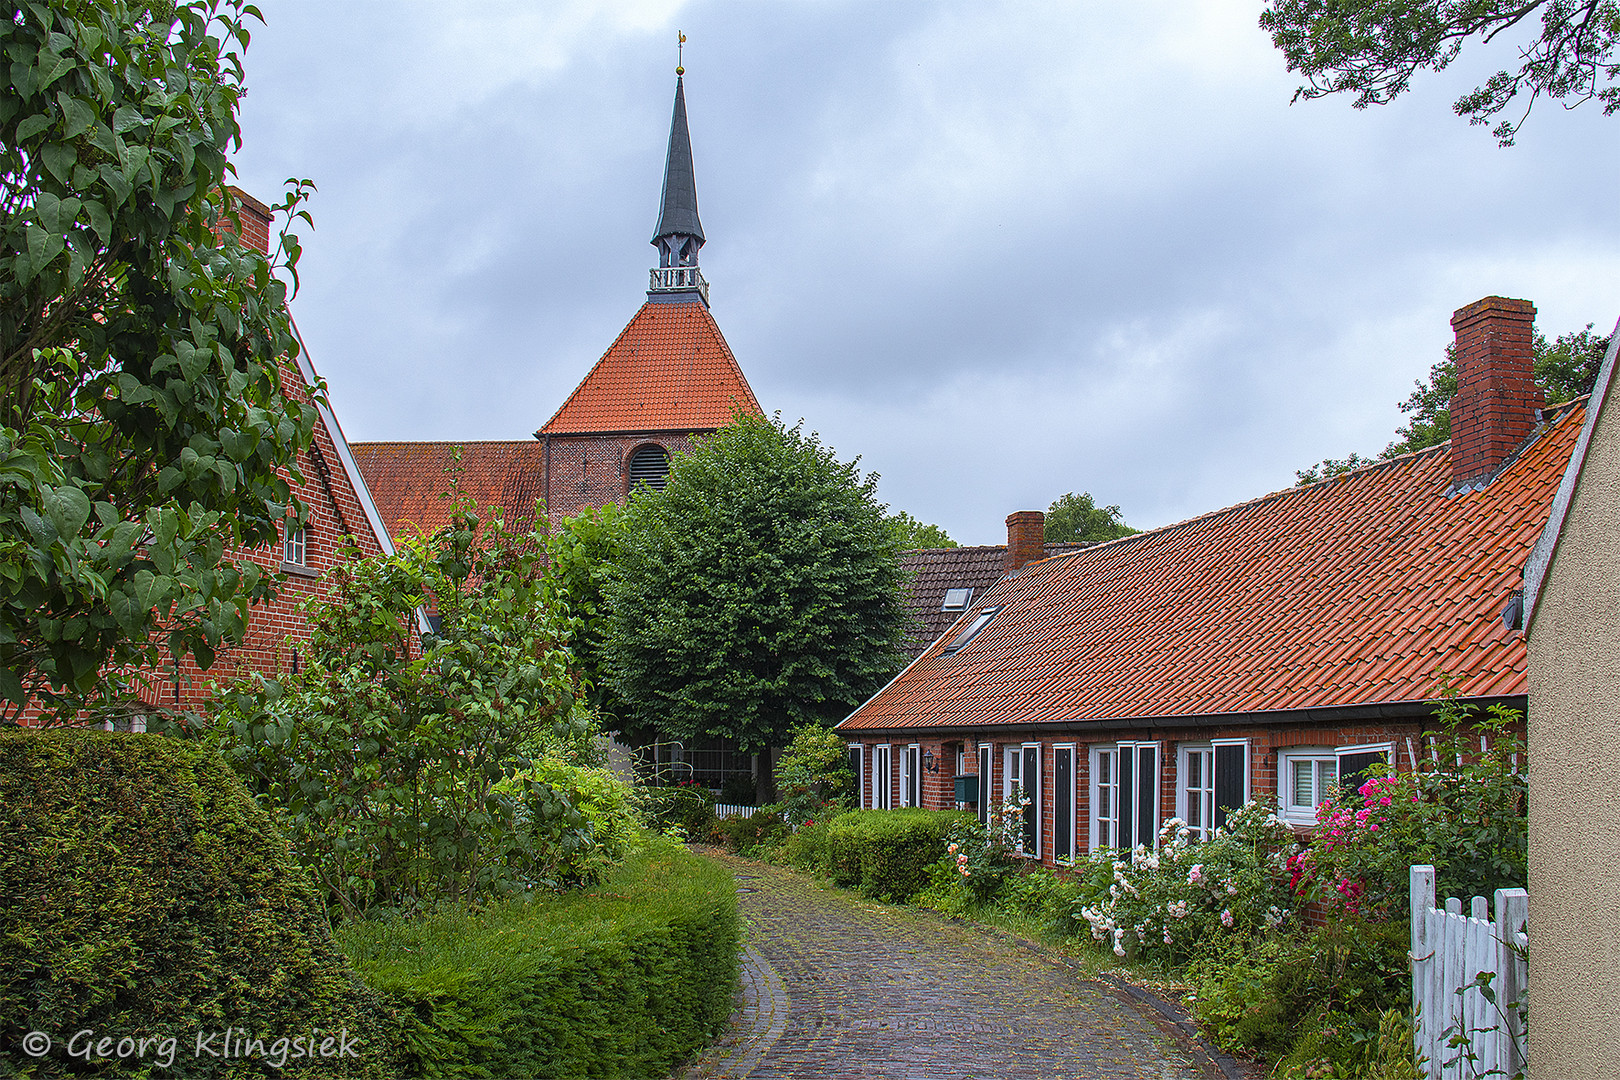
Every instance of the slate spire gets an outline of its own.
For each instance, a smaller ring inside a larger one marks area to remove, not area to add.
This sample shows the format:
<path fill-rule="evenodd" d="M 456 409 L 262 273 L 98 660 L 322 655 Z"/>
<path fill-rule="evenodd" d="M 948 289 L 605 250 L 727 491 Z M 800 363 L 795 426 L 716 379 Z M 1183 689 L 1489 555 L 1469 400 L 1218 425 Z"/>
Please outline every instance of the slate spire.
<path fill-rule="evenodd" d="M 661 267 L 696 267 L 698 250 L 705 241 L 698 213 L 695 179 L 684 95 L 683 77 L 678 73 L 672 121 L 663 186 L 661 212 L 652 242 L 659 250 Z"/>

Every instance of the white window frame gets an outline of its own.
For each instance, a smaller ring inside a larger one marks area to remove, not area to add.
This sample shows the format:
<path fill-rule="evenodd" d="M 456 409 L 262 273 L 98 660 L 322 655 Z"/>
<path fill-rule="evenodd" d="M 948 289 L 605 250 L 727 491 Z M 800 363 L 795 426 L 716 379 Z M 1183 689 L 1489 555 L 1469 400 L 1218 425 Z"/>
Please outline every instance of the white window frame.
<path fill-rule="evenodd" d="M 920 761 L 920 744 L 912 743 L 905 746 L 900 759 L 900 805 L 904 807 L 921 806 Z M 918 789 L 918 799 L 914 802 L 911 796 L 914 781 Z"/>
<path fill-rule="evenodd" d="M 284 520 L 283 564 L 301 567 L 307 567 L 309 529 L 307 524 L 299 525 L 295 517 L 290 514 Z"/>
<path fill-rule="evenodd" d="M 855 752 L 856 758 L 856 765 L 855 788 L 857 795 L 857 802 L 862 809 L 867 808 L 866 770 L 865 766 L 866 760 L 864 744 L 859 742 L 849 742 L 848 749 Z"/>
<path fill-rule="evenodd" d="M 1070 758 L 1069 776 L 1066 794 L 1069 806 L 1068 839 L 1069 855 L 1061 860 L 1057 853 L 1059 836 L 1054 835 L 1052 847 L 1054 863 L 1072 864 L 1078 856 L 1078 830 L 1075 819 L 1080 811 L 1077 798 L 1078 790 L 1078 770 L 1079 750 L 1075 743 L 1055 743 L 1053 747 L 1052 794 L 1052 805 L 1055 834 L 1058 830 L 1056 807 L 1059 796 L 1057 774 L 1057 754 L 1067 751 Z"/>
<path fill-rule="evenodd" d="M 1279 750 L 1278 765 L 1279 808 L 1283 819 L 1293 824 L 1310 826 L 1317 822 L 1316 808 L 1325 796 L 1321 789 L 1320 771 L 1313 768 L 1313 783 L 1318 789 L 1314 793 L 1318 802 L 1308 809 L 1293 802 L 1293 762 L 1306 759 L 1321 762 L 1331 759 L 1335 766 L 1334 783 L 1326 795 L 1339 795 L 1344 774 L 1343 759 L 1349 756 L 1379 753 L 1383 754 L 1387 763 L 1393 760 L 1393 742 L 1363 744 L 1331 747 L 1326 746 L 1290 747 Z"/>
<path fill-rule="evenodd" d="M 1159 830 L 1163 824 L 1162 797 L 1162 777 L 1165 753 L 1164 744 L 1157 740 L 1123 741 L 1113 744 L 1094 744 L 1090 749 L 1090 775 L 1089 850 L 1097 850 L 1100 846 L 1117 847 L 1122 817 L 1119 794 L 1119 755 L 1128 749 L 1132 754 L 1133 780 L 1131 794 L 1135 845 L 1145 843 L 1150 849 L 1156 847 Z M 1153 796 L 1151 800 L 1152 814 L 1144 841 L 1142 823 L 1134 819 L 1135 809 L 1140 803 L 1141 778 L 1138 774 L 1141 750 L 1150 748 L 1154 751 Z M 1110 794 L 1111 815 L 1105 819 L 1099 816 L 1100 805 L 1099 760 L 1106 757 L 1109 761 L 1110 782 L 1106 786 Z M 1104 820 L 1110 824 L 1110 843 L 1101 844 L 1101 825 Z"/>
<path fill-rule="evenodd" d="M 1215 753 L 1213 743 L 1183 744 L 1178 746 L 1177 791 L 1177 815 L 1188 825 L 1192 835 L 1203 840 L 1211 839 L 1214 832 Z M 1191 762 L 1196 755 L 1200 760 L 1203 785 L 1195 790 L 1190 784 Z M 1194 802 L 1196 798 L 1199 823 L 1194 823 Z"/>
<path fill-rule="evenodd" d="M 1119 747 L 1112 745 L 1091 745 L 1089 757 L 1089 771 L 1090 803 L 1088 851 L 1095 851 L 1103 847 L 1116 847 L 1120 826 L 1119 803 Z M 1108 794 L 1107 803 L 1110 812 L 1105 818 L 1102 814 L 1103 794 Z M 1109 825 L 1109 836 L 1106 840 L 1102 834 L 1104 822 Z M 1107 762 L 1107 782 L 1103 782 L 1103 764 Z"/>
<path fill-rule="evenodd" d="M 872 788 L 873 792 L 873 809 L 894 809 L 892 744 L 884 743 L 873 746 Z"/>

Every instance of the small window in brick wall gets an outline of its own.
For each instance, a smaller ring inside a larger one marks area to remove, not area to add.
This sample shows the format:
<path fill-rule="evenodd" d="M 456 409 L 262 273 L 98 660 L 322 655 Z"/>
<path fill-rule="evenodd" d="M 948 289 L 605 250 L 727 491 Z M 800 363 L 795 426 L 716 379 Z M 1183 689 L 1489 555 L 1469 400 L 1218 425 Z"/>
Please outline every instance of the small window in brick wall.
<path fill-rule="evenodd" d="M 664 489 L 669 469 L 669 458 L 667 452 L 660 446 L 649 444 L 637 448 L 630 458 L 628 482 L 631 495 L 643 484 L 656 491 L 660 491 Z"/>
<path fill-rule="evenodd" d="M 308 528 L 298 524 L 295 518 L 289 515 L 284 524 L 284 563 L 301 567 L 307 565 L 307 550 Z"/>

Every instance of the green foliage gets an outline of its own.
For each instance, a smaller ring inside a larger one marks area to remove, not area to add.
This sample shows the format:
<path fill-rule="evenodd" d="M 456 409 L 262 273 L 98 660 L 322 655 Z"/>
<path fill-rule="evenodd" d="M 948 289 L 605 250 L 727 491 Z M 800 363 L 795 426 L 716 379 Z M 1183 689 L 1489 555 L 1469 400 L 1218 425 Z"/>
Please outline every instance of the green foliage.
<path fill-rule="evenodd" d="M 659 1076 L 710 1041 L 729 1020 L 737 977 L 739 937 L 734 879 L 723 866 L 691 855 L 669 841 L 651 839 L 595 891 L 529 897 L 493 905 L 480 911 L 444 911 L 416 920 L 355 921 L 339 929 L 339 939 L 368 984 L 399 1005 L 397 1044 L 404 1060 L 397 1075 L 453 1077 L 526 1076 Z"/>
<path fill-rule="evenodd" d="M 1259 22 L 1285 57 L 1289 68 L 1308 80 L 1295 91 L 1295 100 L 1337 93 L 1352 94 L 1356 108 L 1387 103 L 1408 90 L 1412 75 L 1419 70 L 1443 71 L 1470 41 L 1488 42 L 1540 11 L 1540 33 L 1517 44 L 1518 70 L 1500 70 L 1453 105 L 1455 111 L 1473 124 L 1485 124 L 1524 96 L 1524 113 L 1492 128 L 1501 145 L 1510 146 L 1536 99 L 1542 95 L 1574 106 L 1594 97 L 1602 102 L 1605 116 L 1620 110 L 1620 67 L 1613 55 L 1620 38 L 1620 6 L 1611 0 L 1536 0 L 1509 4 L 1459 0 L 1268 0 Z"/>
<path fill-rule="evenodd" d="M 1431 367 L 1427 381 L 1415 381 L 1412 393 L 1398 406 L 1408 421 L 1397 429 L 1397 436 L 1376 459 L 1363 457 L 1353 452 L 1345 459 L 1328 459 L 1308 469 L 1295 471 L 1299 486 L 1331 479 L 1349 470 L 1447 442 L 1451 437 L 1450 404 L 1458 389 L 1454 344 L 1448 346 L 1445 359 Z M 1562 334 L 1550 343 L 1538 330 L 1532 339 L 1532 366 L 1534 378 L 1549 404 L 1560 404 L 1591 393 L 1610 339 L 1594 335 L 1590 322 L 1583 330 Z"/>
<path fill-rule="evenodd" d="M 218 723 L 210 733 L 265 806 L 274 808 L 292 837 L 295 853 L 339 907 L 351 914 L 373 906 L 417 906 L 447 897 L 470 901 L 532 887 L 568 884 L 593 860 L 591 823 L 538 759 L 549 753 L 576 760 L 587 753 L 591 726 L 568 670 L 567 622 L 539 570 L 540 537 L 509 535 L 497 520 L 482 522 L 459 501 L 448 526 L 432 539 L 406 543 L 397 556 L 356 559 L 333 572 L 330 591 L 305 605 L 313 633 L 304 670 L 273 682 L 257 676 L 228 689 L 218 705 Z M 410 621 L 429 596 L 436 601 L 442 621 L 438 633 L 423 635 L 424 655 L 412 656 Z"/>
<path fill-rule="evenodd" d="M 1225 1049 L 1280 1058 L 1278 1072 L 1284 1075 L 1367 1076 L 1380 1061 L 1388 1073 L 1391 1053 L 1379 1040 L 1388 1012 L 1410 1016 L 1409 970 L 1406 957 L 1408 928 L 1402 923 L 1339 919 L 1306 934 L 1255 939 L 1216 935 L 1205 937 L 1187 971 L 1194 1012 L 1207 1036 Z"/>
<path fill-rule="evenodd" d="M 623 509 L 618 504 L 610 503 L 559 521 L 546 540 L 547 565 L 545 571 L 554 595 L 574 620 L 570 643 L 576 669 L 588 701 L 605 729 L 618 730 L 625 708 L 614 692 L 605 654 L 605 639 L 608 632 L 608 611 L 603 589 L 620 551 Z"/>
<path fill-rule="evenodd" d="M 702 840 L 710 835 L 716 821 L 713 796 L 707 789 L 693 782 L 684 782 L 664 787 L 644 787 L 636 790 L 644 812 L 658 829 L 678 829 L 689 839 Z"/>
<path fill-rule="evenodd" d="M 1075 902 L 1074 917 L 1088 926 L 1093 939 L 1110 946 L 1117 957 L 1146 957 L 1173 963 L 1185 961 L 1196 942 L 1205 937 L 1251 937 L 1277 930 L 1290 922 L 1293 901 L 1285 871 L 1297 848 L 1291 829 L 1277 817 L 1274 806 L 1257 800 L 1235 811 L 1209 841 L 1196 841 L 1180 819 L 1170 819 L 1161 830 L 1157 849 L 1139 847 L 1130 852 L 1101 851 L 1090 854 L 1076 867 L 1085 883 Z"/>
<path fill-rule="evenodd" d="M 582 816 L 590 844 L 564 850 L 549 876 L 563 882 L 596 882 L 624 856 L 643 828 L 642 816 L 629 786 L 609 768 L 568 761 L 560 754 L 546 754 L 533 759 L 532 766 L 493 788 L 499 797 L 512 800 L 517 808 L 514 824 L 519 832 L 536 830 L 536 824 L 528 818 L 530 802 L 523 794 L 539 785 L 543 791 L 548 788 Z"/>
<path fill-rule="evenodd" d="M 1047 510 L 1044 529 L 1044 539 L 1050 543 L 1073 542 L 1101 542 L 1135 534 L 1139 531 L 1124 523 L 1119 506 L 1097 507 L 1090 492 L 1078 494 L 1067 493 L 1055 501 Z"/>
<path fill-rule="evenodd" d="M 1453 688 L 1444 680 L 1436 714 L 1439 729 L 1431 739 L 1433 755 L 1414 772 L 1372 778 L 1351 799 L 1329 801 L 1319 808 L 1317 834 L 1301 868 L 1316 891 L 1347 910 L 1404 919 L 1409 909 L 1409 866 L 1419 864 L 1435 865 L 1438 896 L 1490 896 L 1498 889 L 1527 886 L 1527 782 L 1520 765 L 1525 751 L 1522 713 L 1496 705 L 1481 716 L 1475 707 L 1458 703 Z"/>
<path fill-rule="evenodd" d="M 386 1006 L 360 983 L 333 942 L 319 894 L 292 858 L 275 825 L 212 751 L 159 736 L 65 730 L 0 734 L 0 949 L 0 1035 L 6 1062 L 24 1076 L 80 1075 L 62 1050 L 36 1061 L 18 1052 L 25 1032 L 175 1033 L 182 1042 L 166 1076 L 260 1076 L 261 1063 L 194 1058 L 195 1032 L 247 1026 L 266 1041 L 319 1028 L 359 1036 L 359 1060 L 287 1061 L 288 1076 L 397 1076 Z"/>
<path fill-rule="evenodd" d="M 791 740 L 780 756 L 774 771 L 777 788 L 789 821 L 795 825 L 827 814 L 831 807 L 848 805 L 852 798 L 855 780 L 849 765 L 849 750 L 843 738 L 835 731 L 819 723 L 808 723 L 794 728 Z"/>
<path fill-rule="evenodd" d="M 884 520 L 894 536 L 898 547 L 903 550 L 953 548 L 959 545 L 939 526 L 924 523 L 903 511 L 896 511 Z"/>
<path fill-rule="evenodd" d="M 753 858 L 766 858 L 783 844 L 793 830 L 785 820 L 780 806 L 763 807 L 748 815 L 737 815 L 718 819 L 711 831 L 711 836 L 731 851 L 743 856 Z"/>
<path fill-rule="evenodd" d="M 313 404 L 286 394 L 281 362 L 297 353 L 278 269 L 296 279 L 297 241 L 283 233 L 275 264 L 216 229 L 235 218 L 226 154 L 241 142 L 236 116 L 251 7 L 240 0 L 158 5 L 111 0 L 20 5 L 0 23 L 0 46 L 9 64 L 8 92 L 0 100 L 0 424 L 0 697 L 14 716 L 30 701 L 69 717 L 81 708 L 125 705 L 133 696 L 132 678 L 159 665 L 164 641 L 171 659 L 191 656 L 206 669 L 221 646 L 241 640 L 250 603 L 270 597 L 273 583 L 252 563 L 226 554 L 278 541 L 300 450 L 309 446 L 316 414 Z M 309 184 L 302 181 L 278 208 L 294 219 Z"/>
<path fill-rule="evenodd" d="M 875 498 L 876 474 L 861 475 L 856 463 L 843 464 L 815 437 L 773 419 L 737 413 L 730 425 L 674 460 L 663 492 L 639 492 L 625 512 L 621 556 L 605 589 L 611 608 L 606 650 L 616 689 L 637 724 L 680 739 L 734 738 L 744 751 L 783 744 L 797 724 L 840 720 L 897 670 L 906 617 L 900 596 L 899 548 Z"/>
<path fill-rule="evenodd" d="M 1023 812 L 1028 800 L 1016 790 L 1011 796 L 990 808 L 987 821 L 982 823 L 974 818 L 959 820 L 946 835 L 942 863 L 950 873 L 936 875 L 929 891 L 933 896 L 929 905 L 952 911 L 966 910 L 991 904 L 999 898 L 1007 880 L 1021 861 L 1018 851 L 1023 825 Z"/>
<path fill-rule="evenodd" d="M 964 812 L 910 808 L 893 810 L 857 810 L 837 817 L 827 829 L 828 862 L 834 884 L 858 887 L 862 894 L 874 899 L 898 903 L 906 902 L 928 886 L 930 867 L 936 863 L 952 829 L 972 818 Z"/>
<path fill-rule="evenodd" d="M 787 836 L 779 847 L 767 854 L 772 861 L 824 877 L 831 876 L 831 848 L 829 838 L 831 825 L 842 812 L 836 807 L 830 807 L 826 816 L 803 822 Z"/>

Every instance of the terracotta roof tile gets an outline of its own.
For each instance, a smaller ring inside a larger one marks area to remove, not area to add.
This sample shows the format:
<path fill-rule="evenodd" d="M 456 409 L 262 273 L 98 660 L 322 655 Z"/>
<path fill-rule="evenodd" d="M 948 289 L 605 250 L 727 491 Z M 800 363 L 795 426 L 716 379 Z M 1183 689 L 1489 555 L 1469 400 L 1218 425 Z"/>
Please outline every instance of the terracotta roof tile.
<path fill-rule="evenodd" d="M 448 523 L 450 476 L 453 450 L 461 447 L 462 490 L 482 507 L 500 508 L 508 528 L 526 529 L 534 523 L 536 502 L 542 495 L 544 469 L 542 444 L 532 439 L 517 441 L 421 442 L 362 442 L 352 444 L 353 453 L 392 538 L 398 540 L 418 533 L 431 534 Z"/>
<path fill-rule="evenodd" d="M 538 434 L 564 435 L 610 432 L 699 431 L 718 429 L 729 423 L 734 410 L 760 414 L 761 408 L 706 305 L 694 296 L 687 301 L 645 303 L 598 362 Z"/>
<path fill-rule="evenodd" d="M 902 553 L 901 566 L 908 579 L 906 603 L 913 620 L 911 633 L 903 647 L 907 655 L 914 659 L 945 630 L 956 622 L 961 610 L 943 611 L 942 605 L 948 590 L 962 587 L 972 590 L 969 607 L 1004 575 L 1006 545 L 983 545 L 951 548 L 915 549 Z M 1048 557 L 1067 551 L 1080 550 L 1088 544 L 1045 544 Z"/>
<path fill-rule="evenodd" d="M 942 625 L 919 659 L 840 726 L 846 730 L 941 729 L 987 725 L 1232 714 L 1428 700 L 1439 669 L 1454 674 L 1466 696 L 1512 696 L 1526 693 L 1524 640 L 1498 620 L 1544 522 L 1584 419 L 1584 402 L 1575 402 L 1543 425 L 1514 462 L 1485 489 L 1451 496 L 1450 447 L 1442 446 L 1383 462 L 1310 487 L 1290 489 L 1171 526 L 1037 562 L 975 594 L 964 619 L 991 605 L 1004 610 L 956 655 L 943 656 Z M 943 582 L 924 589 L 921 569 L 914 595 L 932 600 L 943 595 Z"/>

